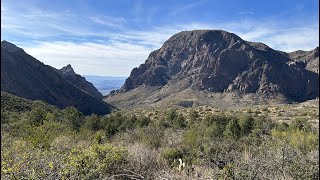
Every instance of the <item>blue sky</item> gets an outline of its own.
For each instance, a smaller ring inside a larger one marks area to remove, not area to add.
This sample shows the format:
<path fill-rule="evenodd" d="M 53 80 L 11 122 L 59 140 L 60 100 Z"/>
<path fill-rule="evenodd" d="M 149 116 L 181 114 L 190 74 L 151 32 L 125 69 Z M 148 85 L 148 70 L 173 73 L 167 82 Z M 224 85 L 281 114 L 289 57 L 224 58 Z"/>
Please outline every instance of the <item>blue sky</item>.
<path fill-rule="evenodd" d="M 254 1 L 245 0 L 241 1 L 229 1 L 203 0 L 193 1 L 187 0 L 183 1 L 173 0 L 100 0 L 19 0 L 1 0 L 1 40 L 6 40 L 14 43 L 39 60 L 56 68 L 60 68 L 68 64 L 72 65 L 77 73 L 84 75 L 128 76 L 132 68 L 136 67 L 147 59 L 150 52 L 161 47 L 164 41 L 176 33 L 184 30 L 205 29 L 221 29 L 235 33 L 245 40 L 262 42 L 277 50 L 290 51 L 299 50 L 310 50 L 319 45 L 319 0 L 282 0 Z"/>

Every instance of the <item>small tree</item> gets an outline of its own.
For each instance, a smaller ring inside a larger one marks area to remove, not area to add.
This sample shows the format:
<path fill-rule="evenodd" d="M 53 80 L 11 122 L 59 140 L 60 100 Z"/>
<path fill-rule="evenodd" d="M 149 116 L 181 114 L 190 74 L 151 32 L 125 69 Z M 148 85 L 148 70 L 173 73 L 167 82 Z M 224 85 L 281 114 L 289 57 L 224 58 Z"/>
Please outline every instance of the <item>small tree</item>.
<path fill-rule="evenodd" d="M 251 133 L 251 132 L 254 127 L 254 118 L 252 116 L 248 115 L 243 115 L 245 116 L 240 117 L 239 121 L 239 125 L 241 129 L 241 136 L 247 135 Z"/>
<path fill-rule="evenodd" d="M 101 128 L 100 117 L 95 114 L 88 116 L 85 118 L 85 126 L 89 129 L 93 131 L 97 131 Z"/>
<path fill-rule="evenodd" d="M 293 130 L 297 130 L 310 131 L 311 129 L 311 125 L 308 121 L 307 123 L 308 120 L 304 118 L 295 118 L 291 124 L 290 125 L 290 129 Z"/>
<path fill-rule="evenodd" d="M 176 128 L 185 128 L 186 126 L 185 120 L 182 114 L 178 114 L 180 115 L 176 116 L 173 122 L 173 127 Z"/>
<path fill-rule="evenodd" d="M 221 134 L 223 134 L 223 132 L 228 122 L 229 122 L 230 118 L 229 118 L 223 114 L 216 114 L 212 115 L 209 115 L 205 117 L 202 121 L 205 126 L 207 127 L 211 127 L 211 129 L 215 129 L 215 130 L 214 134 L 218 136 Z"/>
<path fill-rule="evenodd" d="M 58 122 L 58 118 L 56 114 L 54 113 L 52 113 L 48 112 L 45 118 L 46 121 L 53 121 Z"/>
<path fill-rule="evenodd" d="M 210 126 L 204 125 L 203 126 L 204 136 L 209 138 L 212 139 L 218 137 L 222 137 L 223 135 L 223 130 L 219 123 L 215 121 L 216 122 L 213 122 Z"/>
<path fill-rule="evenodd" d="M 145 116 L 140 116 L 140 118 L 139 116 L 135 122 L 135 126 L 137 127 L 141 127 L 139 128 L 146 126 L 148 126 L 151 120 L 149 120 L 151 119 Z"/>
<path fill-rule="evenodd" d="M 272 128 L 274 127 L 275 123 L 271 121 L 271 119 L 267 117 L 263 116 L 260 116 L 256 117 L 256 118 L 254 122 L 254 127 L 253 131 L 256 132 L 253 134 L 258 135 L 264 135 L 269 134 Z"/>
<path fill-rule="evenodd" d="M 70 126 L 73 130 L 79 131 L 80 128 L 84 121 L 83 118 L 83 114 L 76 109 L 77 108 L 71 107 L 67 107 L 67 108 L 63 110 L 64 116 L 64 122 Z"/>
<path fill-rule="evenodd" d="M 38 107 L 35 108 L 34 108 L 28 113 L 27 114 L 27 119 L 31 125 L 38 126 L 42 124 L 43 124 L 43 122 L 46 118 L 47 114 L 44 110 Z"/>
<path fill-rule="evenodd" d="M 189 114 L 189 117 L 191 121 L 192 122 L 196 121 L 199 117 L 199 115 L 197 111 L 193 109 L 192 109 Z"/>
<path fill-rule="evenodd" d="M 290 126 L 286 123 L 284 122 L 280 122 L 282 123 L 277 123 L 274 128 L 278 131 L 287 131 L 289 127 Z"/>
<path fill-rule="evenodd" d="M 225 137 L 236 139 L 240 136 L 241 129 L 239 125 L 238 124 L 237 119 L 233 118 L 227 123 L 226 128 L 223 134 L 224 134 Z"/>
<path fill-rule="evenodd" d="M 177 114 L 175 109 L 171 109 L 167 111 L 166 114 L 166 120 L 170 122 L 171 122 L 176 118 Z"/>
<path fill-rule="evenodd" d="M 126 117 L 119 128 L 120 132 L 121 131 L 129 129 L 132 130 L 135 126 L 136 121 L 137 123 L 137 118 L 135 114 L 131 115 L 133 116 L 127 117 Z"/>

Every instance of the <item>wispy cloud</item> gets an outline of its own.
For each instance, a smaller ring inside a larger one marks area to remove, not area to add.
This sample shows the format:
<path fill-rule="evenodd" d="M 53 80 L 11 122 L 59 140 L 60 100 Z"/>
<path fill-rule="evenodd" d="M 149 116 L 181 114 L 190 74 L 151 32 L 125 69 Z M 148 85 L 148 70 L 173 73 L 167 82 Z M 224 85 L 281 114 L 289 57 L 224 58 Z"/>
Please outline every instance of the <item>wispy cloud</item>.
<path fill-rule="evenodd" d="M 180 5 L 179 8 L 177 8 L 174 10 L 170 12 L 169 11 L 169 16 L 175 16 L 179 14 L 187 11 L 192 9 L 205 3 L 208 0 L 197 0 L 199 1 L 194 1 L 194 2 L 183 5 Z"/>
<path fill-rule="evenodd" d="M 4 34 L 8 33 L 25 37 L 30 37 L 38 40 L 42 40 L 46 37 L 73 36 L 80 39 L 86 37 L 87 41 L 93 37 L 96 39 L 108 39 L 108 42 L 121 42 L 140 45 L 149 48 L 159 48 L 165 40 L 177 32 L 185 30 L 202 29 L 223 29 L 237 34 L 243 39 L 251 41 L 261 41 L 267 44 L 273 48 L 285 51 L 290 51 L 298 49 L 310 49 L 319 43 L 318 39 L 319 27 L 317 19 L 307 24 L 303 22 L 300 26 L 295 23 L 291 26 L 285 25 L 291 23 L 284 23 L 274 18 L 266 20 L 248 19 L 243 19 L 239 21 L 219 22 L 196 22 L 185 24 L 170 24 L 162 26 L 155 26 L 139 30 L 133 29 L 126 25 L 130 22 L 122 17 L 96 16 L 87 17 L 67 12 L 49 12 L 35 7 L 24 13 L 20 13 L 12 11 L 2 4 L 2 9 L 6 9 L 2 13 L 3 20 L 1 24 Z M 206 2 L 203 0 L 188 4 L 175 11 L 181 12 L 192 8 Z M 115 28 L 119 30 L 104 28 L 96 28 L 97 24 Z M 251 13 L 251 11 L 243 11 L 243 13 Z"/>
<path fill-rule="evenodd" d="M 132 68 L 136 67 L 147 59 L 149 53 L 154 50 L 160 48 L 164 41 L 174 34 L 182 30 L 205 29 L 218 29 L 222 28 L 239 35 L 243 39 L 251 41 L 260 41 L 265 43 L 273 48 L 287 51 L 291 51 L 299 49 L 310 50 L 314 48 L 318 42 L 318 32 L 317 28 L 309 27 L 298 28 L 280 29 L 273 31 L 272 27 L 268 28 L 265 26 L 257 26 L 257 28 L 250 28 L 243 30 L 243 24 L 228 24 L 213 26 L 206 24 L 200 24 L 194 23 L 187 26 L 182 25 L 170 28 L 166 27 L 158 27 L 148 31 L 129 31 L 125 33 L 112 33 L 108 34 L 109 39 L 104 41 L 100 40 L 96 42 L 84 42 L 80 43 L 55 41 L 56 42 L 36 42 L 36 45 L 26 46 L 23 47 L 26 51 L 35 57 L 57 68 L 61 67 L 69 63 L 73 65 L 76 71 L 81 74 L 109 75 L 118 76 L 128 76 Z M 238 29 L 242 29 L 242 31 L 237 32 Z"/>
<path fill-rule="evenodd" d="M 5 37 L 20 37 L 13 42 L 25 49 L 29 54 L 50 65 L 59 68 L 67 64 L 72 64 L 77 72 L 81 74 L 111 75 L 118 76 L 129 75 L 131 69 L 144 62 L 150 52 L 161 47 L 164 41 L 176 33 L 186 30 L 203 29 L 222 29 L 236 34 L 245 40 L 262 42 L 275 49 L 285 51 L 292 51 L 300 49 L 305 50 L 310 50 L 319 44 L 319 31 L 318 16 L 311 21 L 307 22 L 301 22 L 297 20 L 293 23 L 286 23 L 275 18 L 263 19 L 244 18 L 239 21 L 217 22 L 198 22 L 178 23 L 154 26 L 147 27 L 143 29 L 136 29 L 129 25 L 131 20 L 121 17 L 101 16 L 97 15 L 87 16 L 75 14 L 66 11 L 60 12 L 51 12 L 36 8 L 29 9 L 27 12 L 20 13 L 5 6 L 1 5 L 1 13 L 2 19 L 1 24 L 2 34 Z M 172 12 L 177 14 L 188 11 L 197 6 L 199 6 L 205 1 L 196 1 L 196 2 L 188 4 Z M 141 4 L 137 3 L 136 11 L 139 13 Z M 243 11 L 242 14 L 250 14 L 250 12 Z M 103 28 L 97 28 L 97 26 L 103 26 Z"/>
<path fill-rule="evenodd" d="M 319 25 L 316 21 L 308 23 L 309 24 L 304 23 L 303 26 L 296 26 L 295 24 L 290 26 L 281 24 L 283 22 L 269 20 L 271 21 L 247 21 L 236 23 L 235 22 L 222 25 L 225 29 L 235 33 L 245 40 L 252 41 L 262 42 L 274 49 L 290 52 L 298 49 L 305 50 L 310 50 L 316 47 L 319 43 Z"/>
<path fill-rule="evenodd" d="M 106 75 L 117 76 L 128 76 L 132 68 L 138 66 L 141 62 L 142 58 L 146 59 L 151 49 L 143 46 L 135 45 L 130 44 L 126 43 L 115 42 L 108 45 L 104 44 L 88 42 L 82 43 L 64 42 L 56 41 L 54 42 L 37 42 L 36 45 L 28 46 L 20 46 L 29 54 L 30 54 L 36 58 L 57 68 L 61 68 L 67 64 L 72 64 L 76 72 L 82 74 Z"/>
<path fill-rule="evenodd" d="M 91 20 L 96 23 L 112 27 L 114 27 L 118 28 L 123 27 L 123 24 L 127 22 L 124 18 L 120 17 L 116 17 L 100 16 L 96 16 L 94 17 L 90 17 Z"/>
<path fill-rule="evenodd" d="M 252 11 L 242 11 L 238 13 L 241 15 L 251 15 L 256 14 Z"/>

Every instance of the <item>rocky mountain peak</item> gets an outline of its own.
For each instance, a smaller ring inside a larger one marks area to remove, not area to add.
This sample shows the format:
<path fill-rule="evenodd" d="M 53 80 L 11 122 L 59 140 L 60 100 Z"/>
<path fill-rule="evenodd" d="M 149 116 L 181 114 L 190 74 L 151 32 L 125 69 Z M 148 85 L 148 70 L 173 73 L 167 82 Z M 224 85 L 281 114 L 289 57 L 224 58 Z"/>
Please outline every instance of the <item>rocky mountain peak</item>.
<path fill-rule="evenodd" d="M 76 86 L 89 94 L 94 97 L 100 99 L 102 98 L 102 94 L 94 87 L 92 83 L 88 82 L 85 78 L 78 74 L 76 74 L 74 70 L 70 64 L 67 65 L 59 70 L 56 70 L 58 73 L 62 75 L 62 77 L 63 77 L 72 84 Z"/>
<path fill-rule="evenodd" d="M 235 77 L 245 69 L 249 68 L 250 64 L 258 59 L 259 64 L 268 59 L 271 61 L 274 60 L 278 62 L 288 60 L 287 56 L 283 56 L 265 45 L 261 48 L 257 49 L 236 35 L 222 30 L 195 30 L 193 31 L 183 31 L 172 36 L 165 42 L 161 48 L 151 53 L 145 63 L 141 65 L 137 68 L 133 69 L 122 90 L 127 91 L 143 84 L 153 86 L 161 86 L 166 84 L 169 80 L 181 77 L 191 77 L 193 87 L 201 89 L 209 89 L 223 92 Z M 273 59 L 268 56 L 277 56 L 277 59 Z M 258 45 L 262 47 L 262 44 L 255 44 Z"/>
<path fill-rule="evenodd" d="M 14 95 L 32 100 L 42 100 L 47 102 L 60 108 L 65 108 L 69 106 L 73 106 L 77 108 L 85 114 L 91 114 L 93 113 L 103 115 L 111 112 L 112 107 L 102 101 L 101 102 L 102 95 L 96 90 L 92 84 L 88 82 L 82 76 L 75 74 L 73 76 L 74 71 L 70 65 L 63 68 L 66 72 L 72 72 L 70 73 L 62 73 L 58 70 L 48 65 L 42 63 L 22 50 L 11 43 L 5 42 L 1 42 L 1 91 L 3 91 Z"/>
<path fill-rule="evenodd" d="M 187 48 L 193 47 L 197 49 L 198 49 L 204 46 L 215 45 L 223 46 L 227 46 L 231 45 L 235 43 L 239 43 L 243 40 L 235 34 L 231 33 L 221 30 L 196 30 L 192 31 L 183 31 L 174 35 L 167 40 L 164 44 L 161 49 L 176 48 L 184 48 L 189 47 Z"/>
<path fill-rule="evenodd" d="M 5 40 L 4 39 L 1 43 L 1 49 L 4 49 L 10 52 L 22 51 L 24 50 L 18 47 L 12 43 L 9 42 Z"/>
<path fill-rule="evenodd" d="M 237 92 L 241 94 L 256 93 L 265 96 L 272 94 L 282 94 L 291 100 L 298 101 L 315 98 L 319 95 L 319 91 L 318 75 L 305 69 L 301 66 L 290 65 L 291 57 L 286 53 L 274 50 L 263 43 L 245 41 L 235 34 L 220 30 L 195 30 L 193 31 L 183 31 L 174 35 L 167 40 L 160 49 L 151 52 L 146 61 L 138 67 L 132 70 L 123 87 L 113 94 L 119 94 L 124 93 L 138 89 L 142 87 L 159 88 L 159 92 L 166 90 L 169 95 L 171 91 L 183 91 L 187 89 L 217 93 Z"/>
<path fill-rule="evenodd" d="M 68 65 L 60 69 L 60 72 L 64 74 L 76 74 L 74 71 L 74 70 L 70 64 L 68 64 Z"/>

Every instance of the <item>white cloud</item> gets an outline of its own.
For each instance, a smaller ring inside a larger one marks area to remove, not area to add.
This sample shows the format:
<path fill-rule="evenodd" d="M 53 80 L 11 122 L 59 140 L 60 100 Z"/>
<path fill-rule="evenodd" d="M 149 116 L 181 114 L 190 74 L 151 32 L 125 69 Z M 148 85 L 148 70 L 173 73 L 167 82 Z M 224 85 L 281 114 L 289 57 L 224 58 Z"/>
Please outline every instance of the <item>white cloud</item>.
<path fill-rule="evenodd" d="M 160 48 L 164 41 L 176 33 L 186 30 L 203 29 L 220 29 L 228 31 L 236 34 L 245 40 L 250 41 L 258 42 L 262 42 L 273 48 L 277 50 L 287 51 L 302 50 L 310 50 L 318 46 L 319 42 L 319 27 L 318 23 L 310 24 L 304 26 L 298 27 L 282 26 L 273 22 L 269 22 L 245 21 L 240 22 L 222 23 L 214 23 L 210 24 L 206 23 L 192 23 L 185 25 L 166 26 L 153 28 L 152 30 L 146 31 L 130 31 L 126 33 L 120 34 L 112 34 L 113 38 L 121 40 L 130 40 L 137 43 L 144 45 L 148 45 L 155 48 Z"/>
<path fill-rule="evenodd" d="M 272 34 L 271 36 L 266 36 L 261 38 L 261 41 L 267 44 L 271 45 L 272 48 L 277 49 L 279 49 L 288 52 L 294 51 L 299 49 L 302 50 L 310 50 L 315 48 L 319 43 L 319 30 L 318 30 L 314 28 L 306 27 L 302 27 L 300 28 L 294 28 L 288 29 L 285 31 L 280 32 L 276 34 Z"/>
<path fill-rule="evenodd" d="M 288 26 L 281 26 L 277 24 L 267 23 L 261 22 L 263 23 L 255 23 L 249 28 L 242 31 L 237 31 L 237 27 L 233 27 L 232 30 L 243 39 L 250 41 L 262 42 L 274 49 L 289 52 L 297 50 L 310 50 L 315 48 L 319 43 L 319 24 L 309 24 L 305 26 L 296 27 Z"/>
<path fill-rule="evenodd" d="M 119 28 L 123 26 L 123 24 L 127 22 L 124 18 L 120 17 L 116 17 L 100 16 L 93 16 L 95 17 L 90 17 L 91 20 L 96 23 L 111 27 Z"/>
<path fill-rule="evenodd" d="M 13 10 L 8 7 L 1 5 L 1 11 L 2 19 L 1 24 L 2 34 L 26 37 L 34 40 L 30 42 L 13 42 L 25 49 L 31 55 L 42 61 L 46 64 L 59 68 L 71 63 L 77 73 L 83 74 L 125 76 L 129 75 L 131 69 L 144 62 L 150 52 L 161 47 L 164 42 L 174 34 L 184 30 L 205 29 L 222 29 L 239 35 L 242 39 L 250 41 L 262 42 L 275 49 L 284 51 L 305 50 L 310 50 L 319 44 L 319 31 L 318 16 L 311 21 L 303 21 L 289 22 L 289 19 L 284 22 L 275 18 L 261 19 L 254 19 L 244 18 L 240 21 L 222 22 L 190 22 L 186 24 L 180 24 L 176 23 L 153 27 L 147 27 L 142 30 L 133 29 L 129 26 L 130 22 L 122 17 L 96 16 L 90 16 L 86 17 L 68 12 L 45 12 L 41 9 L 33 8 L 26 12 L 20 13 Z M 174 12 L 177 13 L 191 9 L 196 6 L 200 5 L 203 1 L 188 4 Z M 67 36 L 75 39 L 81 43 L 72 42 L 72 40 L 63 40 Z M 137 3 L 136 7 L 137 13 L 139 13 L 141 4 Z M 98 25 L 102 25 L 107 27 L 102 29 L 95 28 Z M 62 40 L 57 42 L 59 36 Z M 116 31 L 111 28 L 118 28 Z M 56 41 L 50 41 L 54 38 Z"/>
<path fill-rule="evenodd" d="M 242 11 L 238 13 L 241 15 L 251 15 L 256 14 L 252 11 Z"/>
<path fill-rule="evenodd" d="M 204 29 L 225 29 L 238 35 L 245 40 L 262 42 L 277 50 L 292 51 L 299 49 L 306 50 L 312 50 L 318 43 L 318 28 L 312 26 L 308 27 L 292 28 L 280 28 L 276 29 L 273 25 L 263 24 L 250 24 L 246 23 L 217 24 L 216 26 L 205 24 L 194 23 L 187 25 L 178 25 L 171 28 L 167 26 L 161 27 L 157 27 L 148 31 L 139 31 L 133 30 L 123 33 L 115 33 L 103 34 L 108 36 L 109 40 L 99 40 L 95 43 L 91 42 L 84 42 L 80 43 L 55 41 L 56 42 L 39 42 L 31 46 L 22 46 L 28 53 L 47 64 L 59 68 L 71 63 L 76 72 L 82 74 L 106 75 L 113 76 L 128 76 L 132 69 L 142 63 L 146 60 L 150 52 L 161 47 L 164 41 L 176 33 L 183 30 Z"/>
<path fill-rule="evenodd" d="M 142 46 L 125 43 L 117 42 L 107 45 L 89 42 L 83 43 L 61 42 L 57 41 L 55 42 L 39 42 L 34 46 L 21 46 L 26 52 L 41 61 L 56 68 L 60 68 L 68 64 L 72 65 L 77 73 L 84 75 L 85 74 L 101 75 L 118 76 L 128 76 L 132 68 L 138 66 L 141 62 L 142 59 L 147 59 L 148 54 L 153 49 L 149 49 Z"/>
<path fill-rule="evenodd" d="M 199 1 L 194 1 L 194 2 L 182 5 L 178 5 L 180 6 L 174 10 L 170 12 L 169 11 L 169 16 L 174 16 L 186 11 L 190 10 L 205 3 L 208 0 L 197 0 Z"/>

